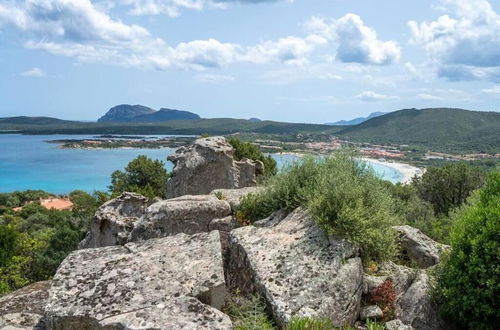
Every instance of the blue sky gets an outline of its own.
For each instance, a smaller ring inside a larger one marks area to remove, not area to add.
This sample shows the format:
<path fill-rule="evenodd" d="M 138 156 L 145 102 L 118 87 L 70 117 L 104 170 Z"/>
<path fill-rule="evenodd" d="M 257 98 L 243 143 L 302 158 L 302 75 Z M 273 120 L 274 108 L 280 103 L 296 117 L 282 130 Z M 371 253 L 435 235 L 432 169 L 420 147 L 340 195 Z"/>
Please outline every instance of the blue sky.
<path fill-rule="evenodd" d="M 283 121 L 321 123 L 353 118 L 376 111 L 391 111 L 404 108 L 447 107 L 497 111 L 500 100 L 500 2 L 484 0 L 424 0 L 414 1 L 388 0 L 97 0 L 1 0 L 0 8 L 0 117 L 20 115 L 47 115 L 66 119 L 95 120 L 113 106 L 119 104 L 141 104 L 155 108 L 165 107 L 189 110 L 206 117 L 258 118 Z"/>

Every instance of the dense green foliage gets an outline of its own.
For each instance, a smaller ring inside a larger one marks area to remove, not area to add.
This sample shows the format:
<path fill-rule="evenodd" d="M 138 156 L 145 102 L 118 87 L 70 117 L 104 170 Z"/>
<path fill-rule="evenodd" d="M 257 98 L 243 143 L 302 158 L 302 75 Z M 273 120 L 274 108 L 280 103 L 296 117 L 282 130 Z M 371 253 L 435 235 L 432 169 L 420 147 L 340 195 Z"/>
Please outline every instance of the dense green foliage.
<path fill-rule="evenodd" d="M 497 329 L 500 319 L 500 260 L 500 171 L 491 174 L 486 184 L 472 200 L 471 204 L 460 211 L 451 233 L 451 252 L 438 268 L 436 293 L 444 314 L 468 328 L 473 329 Z"/>
<path fill-rule="evenodd" d="M 8 208 L 13 208 L 21 206 L 25 204 L 26 202 L 39 200 L 41 198 L 47 198 L 53 196 L 53 194 L 48 193 L 44 191 L 38 190 L 28 190 L 24 191 L 18 191 L 11 193 L 0 193 L 0 215 L 3 211 Z"/>
<path fill-rule="evenodd" d="M 234 157 L 236 160 L 240 160 L 243 158 L 248 158 L 248 159 L 261 161 L 264 165 L 264 172 L 265 176 L 271 176 L 277 174 L 277 163 L 270 155 L 266 156 L 262 153 L 258 146 L 248 142 L 244 142 L 239 139 L 234 137 L 231 137 L 226 140 L 234 147 Z"/>
<path fill-rule="evenodd" d="M 413 179 L 412 185 L 415 186 L 420 197 L 431 204 L 437 214 L 442 214 L 446 215 L 450 209 L 457 207 L 464 203 L 471 193 L 482 185 L 484 180 L 482 172 L 476 168 L 468 166 L 463 163 L 451 163 L 441 167 L 431 167 L 420 177 Z"/>
<path fill-rule="evenodd" d="M 406 144 L 425 147 L 434 151 L 458 153 L 485 152 L 498 153 L 500 146 L 500 113 L 494 112 L 484 112 L 442 108 L 443 109 L 409 109 L 392 112 L 380 117 L 374 118 L 358 125 L 350 127 L 340 132 L 342 136 L 352 140 L 361 142 Z"/>
<path fill-rule="evenodd" d="M 327 319 L 312 318 L 302 317 L 295 317 L 291 319 L 291 320 L 286 329 L 287 330 L 329 330 L 333 329 L 331 321 Z"/>
<path fill-rule="evenodd" d="M 315 158 L 309 157 L 300 162 L 294 163 L 269 181 L 265 190 L 261 193 L 250 195 L 243 199 L 237 215 L 240 219 L 253 221 L 264 218 L 273 212 L 282 209 L 288 212 L 300 206 L 304 207 L 309 209 L 314 219 L 329 233 L 343 237 L 360 246 L 363 250 L 364 257 L 368 259 L 372 258 L 378 260 L 391 258 L 395 253 L 394 233 L 390 227 L 400 221 L 393 211 L 393 200 L 384 183 L 363 163 L 358 162 L 352 155 L 344 153 L 338 153 L 328 158 Z"/>
<path fill-rule="evenodd" d="M 124 192 L 135 192 L 151 199 L 155 197 L 164 198 L 166 192 L 165 188 L 168 175 L 165 165 L 162 161 L 154 160 L 142 155 L 134 159 L 125 167 L 124 171 L 114 171 L 111 176 L 111 184 L 109 189 L 114 198 Z"/>

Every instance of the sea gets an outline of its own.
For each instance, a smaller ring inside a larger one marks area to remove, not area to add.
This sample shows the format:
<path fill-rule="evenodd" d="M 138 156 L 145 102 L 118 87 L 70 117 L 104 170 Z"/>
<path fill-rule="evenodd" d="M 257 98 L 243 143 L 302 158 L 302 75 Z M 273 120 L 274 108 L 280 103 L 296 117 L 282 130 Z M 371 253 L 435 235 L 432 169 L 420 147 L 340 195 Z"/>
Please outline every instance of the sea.
<path fill-rule="evenodd" d="M 176 150 L 171 148 L 151 149 L 67 149 L 58 148 L 58 144 L 46 142 L 52 140 L 77 139 L 77 140 L 95 138 L 97 137 L 93 135 L 25 135 L 8 133 L 10 134 L 0 134 L 0 192 L 9 192 L 33 189 L 38 189 L 57 194 L 66 194 L 77 189 L 92 192 L 96 190 L 106 190 L 110 183 L 110 176 L 113 171 L 122 169 L 133 159 L 139 155 L 145 155 L 151 158 L 164 161 L 168 171 L 172 171 L 173 165 L 165 159 Z M 393 168 L 378 164 L 371 163 L 374 170 L 380 177 L 395 183 L 403 180 L 403 175 Z M 290 154 L 271 154 L 277 162 L 279 168 L 283 168 L 287 164 L 299 160 L 297 156 Z M 155 139 L 161 136 L 147 136 Z"/>

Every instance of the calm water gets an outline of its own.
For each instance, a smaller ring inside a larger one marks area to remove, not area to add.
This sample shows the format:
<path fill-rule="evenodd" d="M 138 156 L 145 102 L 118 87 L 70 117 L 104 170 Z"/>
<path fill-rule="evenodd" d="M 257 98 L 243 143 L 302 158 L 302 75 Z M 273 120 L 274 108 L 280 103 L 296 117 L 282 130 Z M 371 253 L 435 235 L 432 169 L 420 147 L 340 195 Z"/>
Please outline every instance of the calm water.
<path fill-rule="evenodd" d="M 151 158 L 166 161 L 166 157 L 175 150 L 170 148 L 158 149 L 111 149 L 95 150 L 73 149 L 58 149 L 56 144 L 46 143 L 47 140 L 64 139 L 80 139 L 93 138 L 93 135 L 38 135 L 0 134 L 0 192 L 11 192 L 17 190 L 40 189 L 59 194 L 64 194 L 76 189 L 80 189 L 91 192 L 95 190 L 106 190 L 110 180 L 110 176 L 113 171 L 124 167 L 138 155 L 145 155 Z M 387 180 L 394 182 L 400 181 L 402 177 L 400 173 L 390 168 L 374 164 L 374 170 Z M 272 155 L 277 160 L 279 168 L 297 158 L 292 155 L 278 155 Z M 166 166 L 169 171 L 174 167 L 170 162 L 166 162 Z"/>

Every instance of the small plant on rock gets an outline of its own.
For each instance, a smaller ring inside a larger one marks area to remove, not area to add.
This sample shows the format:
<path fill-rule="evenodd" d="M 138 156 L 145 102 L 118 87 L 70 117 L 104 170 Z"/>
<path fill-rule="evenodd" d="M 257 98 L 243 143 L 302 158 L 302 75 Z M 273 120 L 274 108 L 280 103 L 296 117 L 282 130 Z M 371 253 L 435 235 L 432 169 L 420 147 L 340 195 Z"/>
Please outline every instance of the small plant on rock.
<path fill-rule="evenodd" d="M 386 321 L 393 319 L 395 315 L 395 309 L 396 295 L 393 283 L 391 279 L 386 279 L 384 282 L 374 289 L 370 291 L 366 300 L 370 303 L 374 303 L 382 309 L 383 315 L 383 320 Z"/>
<path fill-rule="evenodd" d="M 333 329 L 333 327 L 330 320 L 321 318 L 296 317 L 291 319 L 291 320 L 286 329 L 287 330 L 329 330 Z"/>

